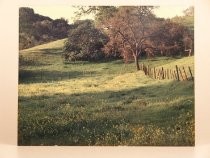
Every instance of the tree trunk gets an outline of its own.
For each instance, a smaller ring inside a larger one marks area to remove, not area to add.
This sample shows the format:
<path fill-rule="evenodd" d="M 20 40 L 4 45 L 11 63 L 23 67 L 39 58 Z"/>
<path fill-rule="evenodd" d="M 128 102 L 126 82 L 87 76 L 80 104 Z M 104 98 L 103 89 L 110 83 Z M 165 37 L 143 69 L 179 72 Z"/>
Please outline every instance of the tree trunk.
<path fill-rule="evenodd" d="M 138 60 L 138 56 L 136 55 L 135 54 L 134 58 L 137 70 L 138 72 L 140 70 L 139 61 Z"/>

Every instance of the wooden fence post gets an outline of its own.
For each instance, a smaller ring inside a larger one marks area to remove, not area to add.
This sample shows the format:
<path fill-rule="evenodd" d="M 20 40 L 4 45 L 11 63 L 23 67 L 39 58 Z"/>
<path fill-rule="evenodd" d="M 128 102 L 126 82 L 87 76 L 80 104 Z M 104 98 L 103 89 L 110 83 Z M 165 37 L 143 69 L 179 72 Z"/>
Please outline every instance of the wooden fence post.
<path fill-rule="evenodd" d="M 153 78 L 153 75 L 151 67 L 150 70 L 150 77 Z"/>
<path fill-rule="evenodd" d="M 172 79 L 176 78 L 175 77 L 172 69 L 171 71 Z"/>
<path fill-rule="evenodd" d="M 183 80 L 184 80 L 180 67 L 179 69 L 180 75 L 182 79 Z"/>
<path fill-rule="evenodd" d="M 179 77 L 178 66 L 176 64 L 176 70 L 177 76 L 177 80 L 180 81 Z"/>
<path fill-rule="evenodd" d="M 151 67 L 150 70 L 150 77 L 153 78 L 153 73 Z"/>
<path fill-rule="evenodd" d="M 188 79 L 184 66 L 183 69 L 185 75 L 185 79 L 188 80 Z"/>
<path fill-rule="evenodd" d="M 156 71 L 154 66 L 154 79 L 156 79 Z"/>
<path fill-rule="evenodd" d="M 162 66 L 162 76 L 161 74 L 162 78 L 163 80 L 164 78 L 164 70 Z"/>
<path fill-rule="evenodd" d="M 167 70 L 165 68 L 164 73 L 165 73 L 164 78 L 167 79 Z"/>
<path fill-rule="evenodd" d="M 159 68 L 158 73 L 158 78 L 160 81 L 161 77 L 161 70 Z"/>
<path fill-rule="evenodd" d="M 177 80 L 178 80 L 177 74 L 175 69 L 174 71 L 174 79 Z"/>
<path fill-rule="evenodd" d="M 192 74 L 191 68 L 189 67 L 188 66 L 189 70 L 192 80 L 194 80 L 194 78 Z"/>
<path fill-rule="evenodd" d="M 151 73 L 151 69 L 152 68 L 148 67 L 149 68 L 148 73 L 149 71 L 149 77 L 151 77 L 152 71 Z"/>
<path fill-rule="evenodd" d="M 170 70 L 171 75 L 171 79 L 174 79 L 174 75 L 172 70 Z"/>
<path fill-rule="evenodd" d="M 151 69 L 150 67 L 149 69 L 149 76 L 150 78 L 152 74 Z"/>
<path fill-rule="evenodd" d="M 167 79 L 169 79 L 169 69 L 167 69 Z"/>
<path fill-rule="evenodd" d="M 142 63 L 142 70 L 144 73 L 144 65 Z"/>

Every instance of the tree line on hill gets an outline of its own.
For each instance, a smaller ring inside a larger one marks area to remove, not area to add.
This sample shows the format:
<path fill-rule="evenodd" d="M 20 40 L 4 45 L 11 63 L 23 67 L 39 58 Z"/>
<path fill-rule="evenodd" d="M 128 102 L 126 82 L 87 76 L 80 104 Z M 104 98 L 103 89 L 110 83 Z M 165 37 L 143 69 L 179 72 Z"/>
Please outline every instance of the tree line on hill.
<path fill-rule="evenodd" d="M 69 31 L 68 40 L 65 45 L 64 59 L 68 61 L 77 60 L 97 60 L 108 57 L 111 58 L 119 57 L 123 58 L 125 62 L 133 61 L 134 59 L 137 70 L 139 70 L 139 59 L 144 56 L 151 57 L 159 55 L 172 56 L 191 56 L 193 51 L 194 31 L 194 13 L 193 6 L 185 10 L 185 16 L 181 17 L 175 17 L 171 19 L 158 18 L 154 15 L 153 11 L 155 7 L 151 6 L 128 6 L 130 7 L 123 6 L 119 7 L 109 6 L 92 6 L 88 7 L 78 7 L 79 10 L 76 14 L 80 16 L 84 14 L 95 13 L 95 21 L 87 20 L 74 22 L 74 28 Z"/>
<path fill-rule="evenodd" d="M 29 8 L 20 8 L 20 18 L 19 16 L 20 24 L 20 49 L 27 48 L 42 43 L 67 37 L 69 39 L 65 42 L 63 57 L 66 62 L 81 60 L 90 61 L 103 60 L 109 58 L 121 58 L 126 62 L 135 61 L 137 70 L 139 70 L 139 59 L 145 56 L 150 58 L 156 56 L 191 56 L 194 48 L 194 8 L 190 7 L 184 11 L 185 16 L 175 17 L 170 19 L 158 18 L 152 11 L 157 7 L 151 6 L 122 6 L 118 7 L 112 6 L 91 6 L 87 7 L 81 6 L 78 9 L 77 16 L 79 17 L 85 14 L 93 13 L 95 16 L 95 20 L 76 20 L 73 24 L 69 25 L 67 20 L 62 18 L 60 19 L 53 20 L 48 17 L 42 16 L 34 13 L 33 9 Z"/>
<path fill-rule="evenodd" d="M 34 13 L 34 11 L 32 8 L 22 7 L 19 10 L 19 49 L 25 49 L 48 42 L 53 41 L 59 39 L 66 38 L 68 33 L 68 31 L 71 27 L 66 19 L 62 18 L 54 20 L 48 17 L 44 16 Z"/>

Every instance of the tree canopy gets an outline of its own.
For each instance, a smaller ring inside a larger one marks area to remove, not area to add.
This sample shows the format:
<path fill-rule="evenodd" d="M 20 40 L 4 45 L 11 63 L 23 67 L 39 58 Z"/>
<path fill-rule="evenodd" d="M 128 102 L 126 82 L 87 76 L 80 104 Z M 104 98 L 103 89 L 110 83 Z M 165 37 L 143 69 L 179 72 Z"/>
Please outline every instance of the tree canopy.
<path fill-rule="evenodd" d="M 190 7 L 183 11 L 185 16 L 177 16 L 170 19 L 158 18 L 153 12 L 155 6 L 78 6 L 77 17 L 87 14 L 95 14 L 95 20 L 76 20 L 73 25 L 69 25 L 67 20 L 63 18 L 52 20 L 51 18 L 34 13 L 34 10 L 30 8 L 20 8 L 19 13 L 19 19 L 20 23 L 19 32 L 19 41 L 20 49 L 27 48 L 50 41 L 67 37 L 69 38 L 65 44 L 63 56 L 66 61 L 79 60 L 100 60 L 108 57 L 113 58 L 119 57 L 124 59 L 125 62 L 135 61 L 136 69 L 139 70 L 139 59 L 144 56 L 151 57 L 158 55 L 174 56 L 181 55 L 192 55 L 194 40 L 194 8 Z"/>
<path fill-rule="evenodd" d="M 139 58 L 144 55 L 151 57 L 157 55 L 183 55 L 186 50 L 193 48 L 193 30 L 190 25 L 194 26 L 192 22 L 187 19 L 193 19 L 193 7 L 188 8 L 184 11 L 185 15 L 184 17 L 175 17 L 171 19 L 165 19 L 156 17 L 153 12 L 154 6 L 90 6 L 86 7 L 82 6 L 83 7 L 78 7 L 77 15 L 80 16 L 86 14 L 95 14 L 95 23 L 98 29 L 109 37 L 107 41 L 103 43 L 103 50 L 106 55 L 114 57 L 115 56 L 121 56 L 125 62 L 132 60 L 134 60 L 136 65 L 137 70 L 139 70 Z M 84 49 L 86 47 L 83 45 Z"/>
<path fill-rule="evenodd" d="M 65 45 L 65 49 L 64 47 L 65 52 L 64 54 L 65 60 L 71 60 L 69 61 L 76 60 L 97 60 L 103 58 L 104 55 L 101 49 L 107 41 L 107 37 L 103 32 L 96 28 L 93 21 L 89 20 L 84 20 L 80 21 L 76 21 L 74 24 L 74 28 L 70 30 L 68 35 L 68 39 Z"/>
<path fill-rule="evenodd" d="M 157 23 L 156 22 L 155 17 L 152 12 L 153 7 L 147 6 L 149 7 L 143 6 L 139 6 L 137 7 L 119 7 L 118 11 L 115 15 L 115 16 L 106 21 L 107 35 L 108 33 L 109 39 L 110 39 L 108 43 L 105 47 L 106 52 L 109 53 L 113 53 L 109 50 L 113 50 L 113 47 L 118 49 L 118 50 L 122 57 L 127 61 L 132 58 L 134 58 L 136 65 L 137 70 L 139 70 L 139 65 L 138 60 L 142 52 L 148 47 L 152 47 L 151 45 L 150 38 L 154 36 L 155 36 L 155 28 Z"/>

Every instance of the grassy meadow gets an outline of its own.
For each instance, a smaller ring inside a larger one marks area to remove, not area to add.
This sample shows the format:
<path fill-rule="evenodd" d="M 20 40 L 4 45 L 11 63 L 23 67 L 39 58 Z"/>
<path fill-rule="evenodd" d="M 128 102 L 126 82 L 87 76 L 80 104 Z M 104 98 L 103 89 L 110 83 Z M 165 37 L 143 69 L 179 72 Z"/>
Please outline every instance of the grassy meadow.
<path fill-rule="evenodd" d="M 150 78 L 144 75 L 143 71 L 136 71 L 135 63 L 124 64 L 122 60 L 109 61 L 105 62 L 79 62 L 65 63 L 61 57 L 62 49 L 65 39 L 57 41 L 20 51 L 19 66 L 18 131 L 18 145 L 103 145 L 128 145 L 137 146 L 141 145 L 148 146 L 193 146 L 195 133 L 194 130 L 194 82 L 192 81 L 156 80 Z M 158 67 L 165 67 L 170 68 L 176 65 L 194 67 L 194 56 L 190 57 L 177 58 L 165 57 L 158 57 L 151 59 L 143 59 L 139 62 Z"/>

